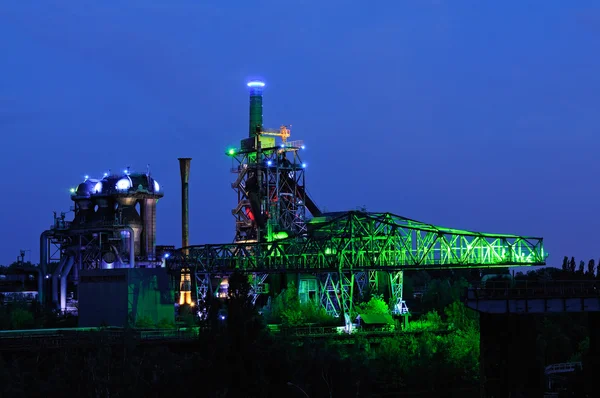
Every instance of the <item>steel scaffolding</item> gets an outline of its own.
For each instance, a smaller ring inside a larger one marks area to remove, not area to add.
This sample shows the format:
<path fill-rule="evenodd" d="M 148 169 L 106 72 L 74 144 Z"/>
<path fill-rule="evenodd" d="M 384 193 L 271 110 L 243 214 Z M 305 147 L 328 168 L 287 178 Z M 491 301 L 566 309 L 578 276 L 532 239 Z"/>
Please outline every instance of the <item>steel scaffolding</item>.
<path fill-rule="evenodd" d="M 197 275 L 224 274 L 238 271 L 254 274 L 264 274 L 293 272 L 319 275 L 320 279 L 320 294 L 322 303 L 329 313 L 336 315 L 351 314 L 355 290 L 360 294 L 367 286 L 374 291 L 378 290 L 377 271 L 388 274 L 394 312 L 403 313 L 402 286 L 403 270 L 421 270 L 471 268 L 483 268 L 544 265 L 547 256 L 544 251 L 542 238 L 502 234 L 487 234 L 435 226 L 387 213 L 370 213 L 358 211 L 325 214 L 314 218 L 308 223 L 305 235 L 265 242 L 199 245 L 175 252 L 167 261 L 167 266 L 176 271 L 188 266 Z"/>

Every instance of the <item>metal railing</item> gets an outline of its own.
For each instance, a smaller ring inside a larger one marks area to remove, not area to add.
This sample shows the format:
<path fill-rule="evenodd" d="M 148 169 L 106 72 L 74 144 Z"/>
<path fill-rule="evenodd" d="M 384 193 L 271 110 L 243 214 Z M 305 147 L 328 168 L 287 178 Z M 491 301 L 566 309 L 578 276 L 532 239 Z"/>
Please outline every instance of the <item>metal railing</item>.
<path fill-rule="evenodd" d="M 582 368 L 582 362 L 572 362 L 570 363 L 562 363 L 552 364 L 545 367 L 545 374 L 548 375 L 560 373 L 564 373 L 573 372 L 577 370 Z"/>
<path fill-rule="evenodd" d="M 527 281 L 501 282 L 487 282 L 479 286 L 474 286 L 469 290 L 474 293 L 476 299 L 495 299 L 542 298 L 586 297 L 600 297 L 600 281 L 562 281 L 540 282 Z"/>
<path fill-rule="evenodd" d="M 0 350 L 40 349 L 47 348 L 57 348 L 71 346 L 77 346 L 87 344 L 92 344 L 99 341 L 110 344 L 122 342 L 129 338 L 134 341 L 142 343 L 146 342 L 169 341 L 191 341 L 198 338 L 198 330 L 166 330 L 137 330 L 133 331 L 117 330 L 79 331 L 57 330 L 53 330 L 46 333 L 42 330 L 0 336 Z"/>

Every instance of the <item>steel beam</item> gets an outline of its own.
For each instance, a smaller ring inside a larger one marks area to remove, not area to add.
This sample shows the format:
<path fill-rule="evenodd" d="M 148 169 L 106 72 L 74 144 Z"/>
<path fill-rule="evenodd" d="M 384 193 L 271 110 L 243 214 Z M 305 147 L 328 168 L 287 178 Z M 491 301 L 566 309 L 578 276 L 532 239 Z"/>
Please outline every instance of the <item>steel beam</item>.
<path fill-rule="evenodd" d="M 395 271 L 429 269 L 483 268 L 545 265 L 546 256 L 542 238 L 511 235 L 487 234 L 439 227 L 411 220 L 388 213 L 369 213 L 353 211 L 315 217 L 308 226 L 308 233 L 304 236 L 272 242 L 256 243 L 210 244 L 190 247 L 187 254 L 178 250 L 166 262 L 171 269 L 178 269 L 187 264 L 193 265 L 203 272 L 231 272 L 235 271 L 271 273 L 295 271 L 310 272 L 371 271 Z"/>

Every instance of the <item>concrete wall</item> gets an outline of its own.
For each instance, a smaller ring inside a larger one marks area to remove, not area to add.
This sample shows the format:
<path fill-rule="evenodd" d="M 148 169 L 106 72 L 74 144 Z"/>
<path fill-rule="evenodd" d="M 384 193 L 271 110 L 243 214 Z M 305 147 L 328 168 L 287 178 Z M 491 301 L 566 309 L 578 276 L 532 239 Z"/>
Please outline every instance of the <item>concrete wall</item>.
<path fill-rule="evenodd" d="M 156 324 L 160 322 L 174 322 L 174 295 L 170 288 L 169 279 L 166 269 L 162 268 L 152 269 L 128 269 L 94 270 L 82 271 L 80 276 L 79 295 L 79 327 L 112 326 L 118 326 L 123 327 L 134 324 L 142 319 L 146 324 Z"/>

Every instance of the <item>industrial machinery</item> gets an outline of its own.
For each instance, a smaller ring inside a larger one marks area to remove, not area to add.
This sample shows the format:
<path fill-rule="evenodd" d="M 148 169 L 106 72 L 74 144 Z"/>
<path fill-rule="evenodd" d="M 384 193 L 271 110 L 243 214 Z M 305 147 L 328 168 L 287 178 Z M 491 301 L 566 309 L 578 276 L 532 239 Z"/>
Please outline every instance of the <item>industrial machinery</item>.
<path fill-rule="evenodd" d="M 303 141 L 288 141 L 291 134 L 289 126 L 281 126 L 279 130 L 263 129 L 262 98 L 263 82 L 254 81 L 247 84 L 250 91 L 250 121 L 249 136 L 241 141 L 239 148 L 229 148 L 227 153 L 232 159 L 233 164 L 232 171 L 236 176 L 232 185 L 237 197 L 237 205 L 232 211 L 236 224 L 235 242 L 247 243 L 271 240 L 278 237 L 297 236 L 306 233 L 306 208 L 313 216 L 320 215 L 320 211 L 305 191 L 305 170 L 306 164 L 302 162 L 300 152 L 304 147 Z M 276 142 L 276 137 L 281 138 L 280 142 Z"/>
<path fill-rule="evenodd" d="M 40 294 L 40 301 L 50 301 L 62 311 L 67 311 L 67 283 L 69 276 L 76 285 L 86 281 L 80 273 L 93 270 L 100 271 L 89 281 L 95 283 L 113 277 L 102 270 L 145 268 L 154 268 L 164 266 L 162 259 L 156 257 L 156 206 L 158 199 L 163 196 L 158 182 L 151 177 L 150 173 L 133 173 L 129 169 L 117 174 L 105 173 L 102 178 L 96 179 L 87 177 L 75 188 L 71 189 L 74 216 L 72 220 L 66 220 L 66 213 L 54 217 L 54 223 L 49 230 L 42 232 L 40 246 L 40 267 L 47 280 L 51 278 L 51 287 L 41 291 L 51 290 L 51 295 Z"/>
<path fill-rule="evenodd" d="M 544 265 L 547 255 L 544 251 L 542 238 L 500 234 L 487 234 L 440 227 L 388 213 L 371 213 L 364 211 L 323 213 L 308 194 L 305 183 L 306 165 L 302 159 L 303 141 L 291 139 L 291 127 L 284 125 L 277 130 L 263 127 L 263 82 L 253 81 L 248 84 L 250 99 L 249 132 L 239 145 L 228 149 L 227 154 L 232 160 L 234 177 L 231 185 L 236 194 L 236 203 L 232 212 L 235 223 L 234 243 L 189 246 L 189 178 L 191 158 L 180 158 L 182 211 L 182 248 L 156 246 L 156 202 L 163 196 L 159 185 L 149 173 L 107 173 L 100 179 L 85 178 L 71 193 L 74 215 L 73 220 L 66 220 L 66 214 L 55 215 L 52 227 L 41 235 L 41 273 L 51 286 L 40 285 L 39 300 L 52 302 L 62 311 L 67 311 L 67 282 L 69 277 L 78 287 L 80 326 L 123 325 L 135 323 L 140 316 L 150 318 L 155 322 L 172 319 L 174 304 L 195 304 L 209 295 L 221 298 L 227 297 L 229 275 L 237 271 L 249 274 L 254 302 L 261 294 L 268 293 L 272 281 L 283 276 L 297 284 L 301 301 L 317 301 L 332 315 L 342 317 L 349 328 L 354 299 L 367 293 L 386 293 L 395 314 L 404 314 L 408 311 L 402 297 L 403 274 L 404 270 L 433 269 L 480 268 Z M 170 279 L 178 284 L 179 298 L 175 300 Z"/>
<path fill-rule="evenodd" d="M 235 221 L 234 243 L 188 246 L 185 227 L 183 233 L 185 245 L 167 258 L 167 267 L 177 273 L 194 275 L 191 279 L 193 300 L 200 300 L 208 294 L 216 295 L 221 289 L 219 281 L 236 270 L 251 274 L 254 298 L 267 290 L 265 282 L 269 275 L 284 274 L 296 276 L 301 300 L 319 301 L 331 315 L 344 316 L 346 325 L 350 326 L 353 300 L 368 290 L 375 293 L 385 286 L 395 314 L 404 314 L 407 310 L 402 297 L 403 270 L 475 268 L 545 265 L 543 238 L 473 232 L 436 226 L 387 213 L 369 213 L 365 211 L 322 213 L 308 195 L 305 186 L 305 164 L 300 157 L 304 142 L 290 140 L 291 133 L 288 125 L 275 130 L 263 129 L 263 96 L 264 82 L 253 81 L 248 84 L 250 96 L 249 136 L 241 141 L 240 146 L 227 149 L 227 154 L 233 161 L 232 172 L 236 175 L 232 185 L 237 197 L 237 205 L 232 211 Z M 189 164 L 182 166 L 183 207 L 187 208 L 187 187 Z M 183 225 L 187 225 L 187 210 L 184 210 Z"/>

